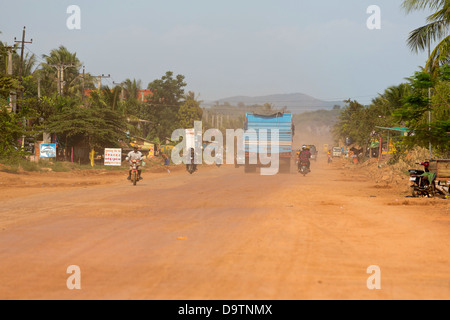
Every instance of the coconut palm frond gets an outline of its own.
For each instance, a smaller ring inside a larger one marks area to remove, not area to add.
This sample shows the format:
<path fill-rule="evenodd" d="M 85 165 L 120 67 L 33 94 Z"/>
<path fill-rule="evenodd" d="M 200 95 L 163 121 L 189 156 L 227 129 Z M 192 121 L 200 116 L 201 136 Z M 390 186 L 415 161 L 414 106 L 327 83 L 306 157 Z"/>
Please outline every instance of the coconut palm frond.
<path fill-rule="evenodd" d="M 445 6 L 448 1 L 449 0 L 404 0 L 403 4 L 402 2 L 402 6 L 406 11 L 408 13 L 418 10 L 424 10 L 428 8 L 432 10 L 438 9 L 439 8 Z"/>
<path fill-rule="evenodd" d="M 447 3 L 443 8 L 432 14 L 427 18 L 427 21 L 431 23 L 431 22 L 440 21 L 447 21 L 448 24 L 450 21 L 450 1 L 448 1 L 448 5 Z"/>
<path fill-rule="evenodd" d="M 411 32 L 407 42 L 410 49 L 414 52 L 425 51 L 428 47 L 429 43 L 439 40 L 443 37 L 447 35 L 448 31 L 448 22 L 442 21 L 435 21 L 437 22 L 430 23 L 426 25 L 416 29 Z"/>
<path fill-rule="evenodd" d="M 448 63 L 450 59 L 450 36 L 448 36 L 442 40 L 431 53 L 429 60 L 427 62 L 425 69 L 428 70 L 432 70 L 432 71 L 438 68 L 439 68 L 439 66 L 444 64 L 448 64 Z"/>

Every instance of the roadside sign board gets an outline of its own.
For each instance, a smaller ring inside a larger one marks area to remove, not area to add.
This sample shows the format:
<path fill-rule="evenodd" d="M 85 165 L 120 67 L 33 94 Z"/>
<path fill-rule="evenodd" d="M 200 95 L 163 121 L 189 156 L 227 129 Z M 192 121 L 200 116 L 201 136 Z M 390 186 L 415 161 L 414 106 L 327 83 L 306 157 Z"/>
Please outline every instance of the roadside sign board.
<path fill-rule="evenodd" d="M 41 144 L 40 147 L 40 157 L 43 158 L 56 158 L 56 144 Z"/>
<path fill-rule="evenodd" d="M 149 156 L 149 158 L 154 157 L 155 153 L 155 151 L 154 144 L 148 144 L 150 145 L 146 146 L 149 150 L 148 158 Z"/>
<path fill-rule="evenodd" d="M 104 159 L 104 165 L 107 166 L 121 166 L 122 162 L 122 149 L 115 149 L 107 148 L 106 150 L 105 148 Z"/>
<path fill-rule="evenodd" d="M 30 154 L 31 155 L 35 155 L 35 139 L 27 137 L 24 141 L 24 150 Z"/>

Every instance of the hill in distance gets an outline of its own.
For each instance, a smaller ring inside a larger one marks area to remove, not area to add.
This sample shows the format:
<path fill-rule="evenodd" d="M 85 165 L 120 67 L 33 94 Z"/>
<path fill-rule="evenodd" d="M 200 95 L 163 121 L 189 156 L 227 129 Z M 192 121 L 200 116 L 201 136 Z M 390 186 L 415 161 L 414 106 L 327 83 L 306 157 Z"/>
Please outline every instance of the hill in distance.
<path fill-rule="evenodd" d="M 317 99 L 305 94 L 299 93 L 292 93 L 290 94 L 277 94 L 253 97 L 245 96 L 238 96 L 226 98 L 214 101 L 206 101 L 201 104 L 205 107 L 210 107 L 217 104 L 221 105 L 228 103 L 231 105 L 238 105 L 238 103 L 243 103 L 247 106 L 258 104 L 261 105 L 268 103 L 272 104 L 274 107 L 279 108 L 287 107 L 287 109 L 294 113 L 302 113 L 308 111 L 313 111 L 321 109 L 332 109 L 335 105 L 344 106 L 344 101 L 325 101 Z"/>

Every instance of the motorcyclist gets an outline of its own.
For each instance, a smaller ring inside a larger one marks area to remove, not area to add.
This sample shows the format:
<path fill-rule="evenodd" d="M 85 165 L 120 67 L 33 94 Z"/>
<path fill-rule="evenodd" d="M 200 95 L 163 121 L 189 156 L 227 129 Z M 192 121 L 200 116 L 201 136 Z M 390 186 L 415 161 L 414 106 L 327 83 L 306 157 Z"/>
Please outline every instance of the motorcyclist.
<path fill-rule="evenodd" d="M 194 148 L 190 148 L 189 155 L 190 163 L 188 163 L 186 164 L 186 168 L 189 172 L 189 165 L 192 164 L 193 166 L 193 170 L 196 171 L 197 169 L 197 164 L 195 162 L 195 152 Z"/>
<path fill-rule="evenodd" d="M 430 185 L 434 180 L 436 176 L 435 173 L 431 173 L 429 169 L 430 165 L 430 162 L 426 161 L 419 164 L 423 166 L 424 166 L 424 170 L 425 172 L 420 176 L 424 177 L 424 183 Z"/>
<path fill-rule="evenodd" d="M 138 174 L 139 180 L 143 180 L 142 176 L 141 178 L 140 160 L 141 162 L 144 158 L 143 154 L 139 151 L 139 148 L 136 144 L 133 149 L 135 150 L 129 152 L 126 158 L 126 160 L 130 162 L 130 165 L 128 180 L 131 180 L 132 165 L 131 162 L 134 160 L 140 161 L 138 163 L 137 170 L 138 168 Z"/>
<path fill-rule="evenodd" d="M 310 171 L 310 163 L 311 153 L 309 149 L 309 146 L 304 145 L 302 148 L 302 150 L 299 154 L 298 156 L 299 162 L 299 167 L 302 163 L 306 163 L 307 165 L 308 170 Z"/>
<path fill-rule="evenodd" d="M 429 170 L 430 162 L 427 161 L 425 162 L 420 163 L 420 165 L 424 166 L 425 172 L 430 172 Z"/>

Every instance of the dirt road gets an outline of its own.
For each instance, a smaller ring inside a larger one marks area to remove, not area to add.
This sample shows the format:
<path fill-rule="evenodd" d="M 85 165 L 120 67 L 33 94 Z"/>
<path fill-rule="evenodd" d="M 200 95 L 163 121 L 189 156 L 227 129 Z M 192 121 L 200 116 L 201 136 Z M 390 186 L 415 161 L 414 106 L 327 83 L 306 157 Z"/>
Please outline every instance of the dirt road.
<path fill-rule="evenodd" d="M 0 218 L 0 299 L 296 299 L 450 299 L 450 212 L 448 200 L 408 199 L 393 188 L 377 185 L 360 170 L 343 169 L 341 164 L 335 163 L 331 166 L 321 162 L 312 164 L 313 172 L 305 178 L 296 174 L 274 176 L 246 175 L 240 167 L 203 168 L 191 176 L 182 171 L 146 175 L 143 182 L 134 188 L 118 174 L 90 177 L 58 176 L 58 183 L 11 189 L 2 187 Z M 69 276 L 66 271 L 72 264 L 81 268 L 81 290 L 69 290 L 65 284 Z M 367 289 L 368 266 L 379 266 L 381 273 L 381 290 Z M 101 178 L 102 184 L 94 183 Z"/>

